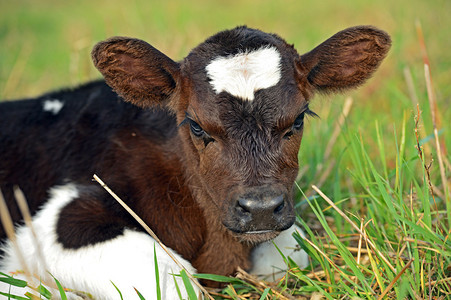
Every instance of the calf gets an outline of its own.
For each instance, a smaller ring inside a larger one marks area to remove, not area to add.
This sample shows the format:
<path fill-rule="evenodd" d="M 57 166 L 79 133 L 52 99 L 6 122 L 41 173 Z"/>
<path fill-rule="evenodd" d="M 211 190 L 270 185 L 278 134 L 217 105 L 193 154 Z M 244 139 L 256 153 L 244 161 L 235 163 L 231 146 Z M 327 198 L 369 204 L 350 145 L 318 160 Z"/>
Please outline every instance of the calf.
<path fill-rule="evenodd" d="M 92 175 L 97 174 L 149 225 L 166 246 L 172 249 L 191 272 L 233 275 L 238 267 L 252 269 L 252 253 L 264 254 L 264 248 L 257 245 L 270 240 L 283 243 L 294 229 L 295 214 L 292 196 L 292 187 L 298 171 L 298 152 L 302 138 L 304 116 L 313 114 L 308 107 L 314 92 L 336 92 L 359 86 L 374 72 L 390 48 L 390 37 L 374 27 L 362 26 L 342 30 L 305 55 L 299 55 L 293 47 L 276 35 L 245 27 L 220 32 L 193 49 L 183 61 L 175 62 L 144 41 L 122 37 L 115 37 L 97 44 L 91 53 L 94 63 L 107 82 L 93 82 L 75 89 L 51 93 L 35 99 L 1 103 L 0 113 L 0 186 L 15 222 L 20 221 L 20 214 L 13 197 L 13 186 L 18 185 L 26 195 L 41 248 L 46 259 L 45 265 L 35 258 L 36 248 L 29 229 L 19 224 L 17 238 L 31 271 L 42 277 L 48 277 L 45 268 L 66 287 L 86 291 L 100 299 L 114 299 L 119 297 L 111 282 L 115 283 L 127 299 L 136 297 L 133 286 L 149 299 L 156 297 L 153 261 L 155 243 L 103 188 L 91 181 Z M 155 249 L 166 299 L 177 296 L 171 274 L 180 270 L 157 245 Z M 3 247 L 2 271 L 14 271 L 22 268 L 8 241 Z M 264 270 L 274 262 L 254 257 L 254 270 Z M 297 260 L 302 265 L 307 264 L 305 255 L 297 252 Z M 0 237 L 6 237 L 2 227 Z"/>

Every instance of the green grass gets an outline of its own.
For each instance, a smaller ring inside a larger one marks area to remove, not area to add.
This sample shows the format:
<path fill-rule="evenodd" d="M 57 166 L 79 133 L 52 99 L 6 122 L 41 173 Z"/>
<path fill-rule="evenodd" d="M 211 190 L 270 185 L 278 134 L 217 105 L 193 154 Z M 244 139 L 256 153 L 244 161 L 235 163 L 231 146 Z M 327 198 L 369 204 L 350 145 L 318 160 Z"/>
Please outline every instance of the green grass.
<path fill-rule="evenodd" d="M 311 243 L 298 239 L 300 246 L 309 252 L 312 263 L 306 270 L 300 270 L 290 261 L 291 270 L 286 278 L 279 282 L 258 284 L 248 279 L 230 279 L 229 284 L 221 293 L 234 299 L 240 299 L 241 295 L 255 299 L 283 298 L 286 294 L 303 300 L 319 293 L 328 299 L 377 299 L 382 295 L 387 299 L 448 299 L 451 294 L 450 266 L 451 244 L 448 237 L 451 228 L 450 169 L 445 167 L 446 190 L 441 177 L 427 92 L 421 48 L 415 24 L 420 22 L 424 35 L 441 124 L 437 127 L 443 149 L 451 149 L 450 124 L 451 74 L 450 1 L 357 1 L 253 1 L 249 0 L 217 1 L 198 0 L 192 1 L 91 1 L 85 0 L 68 2 L 44 0 L 38 2 L 18 0 L 0 3 L 0 99 L 11 99 L 35 96 L 48 90 L 76 84 L 100 77 L 90 62 L 89 53 L 94 43 L 113 35 L 126 35 L 142 38 L 175 59 L 180 59 L 205 38 L 219 30 L 243 24 L 278 33 L 296 46 L 300 52 L 305 52 L 338 30 L 358 24 L 372 24 L 392 34 L 393 46 L 388 57 L 371 80 L 360 89 L 338 96 L 317 96 L 310 107 L 321 117 L 306 121 L 304 137 L 299 156 L 301 167 L 305 172 L 298 182 L 297 199 L 302 224 Z M 335 143 L 326 149 L 347 96 L 353 96 L 354 102 Z M 361 229 L 374 246 L 370 246 L 348 220 L 313 190 L 311 185 L 317 185 L 357 227 Z M 418 98 L 422 121 L 416 126 L 417 107 L 412 100 L 414 94 Z M 405 76 L 406 69 L 411 74 L 414 88 L 409 88 Z M 417 149 L 416 127 L 419 131 L 419 142 L 423 150 L 421 157 Z M 429 181 L 437 190 L 433 197 L 429 189 Z M 450 152 L 444 152 L 443 159 L 451 160 Z M 327 149 L 332 153 L 324 158 Z"/>

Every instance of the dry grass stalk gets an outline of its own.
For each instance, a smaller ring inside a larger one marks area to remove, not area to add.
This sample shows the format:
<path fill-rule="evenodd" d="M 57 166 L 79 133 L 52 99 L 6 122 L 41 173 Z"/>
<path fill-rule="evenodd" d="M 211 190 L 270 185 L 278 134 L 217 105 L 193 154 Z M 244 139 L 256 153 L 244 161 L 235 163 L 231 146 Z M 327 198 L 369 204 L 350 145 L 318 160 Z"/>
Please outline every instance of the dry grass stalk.
<path fill-rule="evenodd" d="M 425 71 L 426 77 L 431 78 L 430 65 L 430 61 L 427 52 L 426 45 L 421 25 L 421 23 L 417 20 L 416 24 L 416 28 L 418 37 L 424 65 L 425 65 Z M 435 100 L 436 99 L 435 94 L 433 91 L 432 81 L 429 80 L 430 86 L 427 86 L 428 91 L 428 95 L 430 99 L 429 103 L 431 111 L 432 118 L 433 124 L 434 122 L 434 127 L 442 127 L 441 117 L 438 110 L 437 104 Z M 446 154 L 446 149 L 443 147 L 444 151 Z M 426 68 L 427 65 L 427 70 Z"/>
<path fill-rule="evenodd" d="M 352 253 L 356 253 L 358 255 L 360 251 L 360 254 L 367 254 L 371 251 L 369 250 L 364 248 L 352 247 L 346 247 L 347 250 Z M 388 257 L 395 258 L 397 258 L 408 261 L 411 258 L 409 258 L 405 256 L 401 256 L 399 253 L 401 253 L 404 251 L 398 251 L 400 252 L 398 253 L 393 252 L 389 252 L 387 253 Z M 324 248 L 332 250 L 338 250 L 339 248 L 334 245 L 332 245 L 324 244 L 323 247 Z M 401 249 L 404 250 L 405 250 L 405 248 Z M 359 261 L 356 262 L 359 263 Z"/>
<path fill-rule="evenodd" d="M 234 297 L 232 298 L 239 299 L 245 300 L 242 295 L 238 295 L 234 287 L 232 286 L 234 285 L 230 285 L 228 286 L 229 290 L 233 291 L 232 292 Z"/>
<path fill-rule="evenodd" d="M 361 253 L 364 252 L 362 248 L 362 237 L 360 234 L 359 239 L 357 251 L 357 265 L 361 265 L 360 264 Z M 365 219 L 361 218 L 361 224 L 360 229 L 363 233 L 364 229 L 364 220 Z"/>
<path fill-rule="evenodd" d="M 16 235 L 14 229 L 14 225 L 5 201 L 3 194 L 0 189 L 0 216 L 1 222 L 8 238 L 12 244 L 15 252 L 22 267 L 24 275 L 25 275 L 26 279 L 29 283 L 33 282 L 33 278 L 24 258 L 23 254 L 17 242 Z M 39 300 L 39 298 L 34 292 L 34 290 L 31 286 L 32 290 L 32 297 Z"/>
<path fill-rule="evenodd" d="M 320 270 L 318 271 L 313 271 L 305 275 L 307 277 L 311 279 L 315 278 L 317 281 L 321 281 L 321 277 L 322 278 L 326 277 L 326 272 L 324 270 Z"/>
<path fill-rule="evenodd" d="M 414 214 L 413 201 L 413 183 L 411 183 L 410 190 L 409 201 L 410 199 L 410 213 L 412 217 L 413 219 L 413 217 L 415 213 Z"/>
<path fill-rule="evenodd" d="M 304 238 L 304 241 L 308 242 L 311 246 L 317 250 L 322 256 L 328 260 L 331 265 L 332 265 L 344 275 L 335 263 L 322 251 L 314 244 L 309 240 L 306 238 Z M 329 272 L 325 272 L 325 277 L 328 284 L 329 285 L 331 285 L 331 281 Z M 330 293 L 331 291 L 331 287 L 329 287 Z"/>
<path fill-rule="evenodd" d="M 360 255 L 358 254 L 366 254 L 369 252 L 365 249 L 361 248 L 361 239 L 359 239 L 359 246 L 357 247 L 346 247 L 347 250 L 352 253 L 357 253 L 357 262 L 358 260 Z M 330 245 L 324 244 L 323 247 L 329 249 L 333 250 L 337 250 L 339 249 L 338 247 L 334 245 Z"/>
<path fill-rule="evenodd" d="M 411 264 L 413 261 L 413 259 L 411 259 L 396 276 L 392 281 L 382 293 L 378 298 L 378 300 L 380 300 L 384 299 L 385 295 L 393 288 L 394 284 L 398 281 L 401 276 Z"/>
<path fill-rule="evenodd" d="M 356 250 L 357 250 L 357 264 L 358 268 L 360 266 L 361 258 L 362 251 L 363 250 L 367 251 L 366 249 L 362 249 L 362 237 L 360 234 L 359 239 L 358 246 Z M 361 218 L 360 229 L 363 233 L 364 227 L 364 220 L 365 219 Z M 353 247 L 347 247 L 348 251 L 352 252 L 350 248 L 355 248 Z M 356 283 L 358 282 L 358 278 L 357 275 L 354 282 Z M 356 291 L 357 287 L 356 288 L 355 286 L 354 291 Z"/>
<path fill-rule="evenodd" d="M 344 212 L 340 209 L 319 189 L 314 185 L 311 187 L 330 205 L 356 230 L 360 233 L 362 237 L 372 248 L 381 258 L 389 267 L 395 274 L 395 269 L 385 256 L 379 251 L 372 241 L 367 238 L 364 232 L 362 232 L 358 226 L 353 222 L 349 218 Z"/>
<path fill-rule="evenodd" d="M 312 292 L 311 299 L 309 300 L 320 300 L 326 297 L 319 292 L 314 292 L 313 294 Z"/>
<path fill-rule="evenodd" d="M 432 119 L 433 123 L 435 140 L 435 143 L 437 154 L 439 164 L 439 168 L 444 192 L 444 195 L 447 195 L 447 191 L 448 187 L 445 173 L 445 169 L 443 160 L 442 149 L 438 135 L 437 122 L 437 115 L 436 113 L 437 107 L 435 99 L 435 95 L 433 91 L 431 78 L 430 75 L 429 65 L 425 64 L 424 66 L 426 83 L 428 93 L 428 97 L 431 108 Z M 446 152 L 446 148 L 445 150 L 444 152 Z M 444 143 L 443 144 L 444 147 Z"/>
<path fill-rule="evenodd" d="M 317 186 L 322 186 L 332 171 L 335 164 L 334 159 L 333 161 L 328 162 L 331 154 L 333 148 L 342 129 L 344 123 L 349 113 L 353 103 L 353 97 L 347 97 L 344 104 L 342 112 L 340 116 L 335 125 L 334 130 L 328 143 L 323 157 L 323 162 L 317 166 L 316 175 L 322 172 L 324 168 L 324 163 L 327 162 L 328 164 L 326 169 L 319 178 Z M 314 191 L 312 193 L 307 195 L 308 198 L 316 194 Z"/>
<path fill-rule="evenodd" d="M 417 145 L 416 145 L 420 161 L 423 161 L 424 156 L 422 149 L 422 147 L 420 146 L 418 130 L 419 121 L 421 114 L 419 107 L 419 105 L 417 105 L 417 115 L 415 119 L 415 133 L 416 137 Z M 423 162 L 423 166 L 425 170 L 427 182 L 431 196 L 432 196 L 437 214 L 438 214 L 438 208 L 436 203 L 435 196 L 430 176 L 430 166 L 428 166 Z"/>
<path fill-rule="evenodd" d="M 429 265 L 428 268 L 429 268 L 428 271 L 428 288 L 430 297 L 431 299 L 432 291 L 432 285 L 430 284 L 432 279 L 432 272 L 434 271 L 431 271 L 431 265 Z"/>
<path fill-rule="evenodd" d="M 409 92 L 410 98 L 411 99 L 414 106 L 415 107 L 419 106 L 419 101 L 416 93 L 412 76 L 410 69 L 407 66 L 404 70 L 404 75 L 407 86 Z M 421 135 L 422 136 L 426 137 L 427 135 L 424 124 L 423 120 L 421 119 L 420 121 L 419 128 Z M 423 144 L 423 145 L 425 153 L 428 155 L 432 152 L 428 143 Z"/>
<path fill-rule="evenodd" d="M 346 184 L 349 191 L 350 197 L 350 202 L 352 206 L 358 205 L 357 204 L 357 198 L 355 197 L 356 193 L 351 180 L 350 177 L 347 177 L 346 180 Z"/>
<path fill-rule="evenodd" d="M 336 161 L 335 160 L 331 160 L 328 164 L 327 168 L 318 180 L 318 184 L 317 185 L 321 187 L 326 181 L 332 171 L 334 166 L 335 166 Z"/>
<path fill-rule="evenodd" d="M 215 296 L 219 296 L 223 299 L 234 299 L 234 297 L 220 293 L 219 293 L 213 288 L 208 288 L 207 286 L 207 289 L 211 295 Z"/>
<path fill-rule="evenodd" d="M 416 29 L 423 60 L 423 63 L 425 67 L 425 76 L 431 79 L 430 68 L 430 61 L 427 53 L 426 46 L 422 29 L 421 24 L 417 19 L 416 24 Z M 433 93 L 432 82 L 428 82 L 432 85 L 428 86 L 427 78 L 426 80 L 428 94 L 429 98 L 432 98 L 432 101 L 429 101 L 430 108 L 433 122 L 435 127 L 437 124 L 441 128 L 441 119 L 438 113 L 437 105 L 435 99 L 435 94 Z"/>
<path fill-rule="evenodd" d="M 316 174 L 321 174 L 318 180 L 317 186 L 322 186 L 332 171 L 335 164 L 335 159 L 329 162 L 328 161 L 330 157 L 334 144 L 335 144 L 340 133 L 345 120 L 349 113 L 353 102 L 353 97 L 348 97 L 345 101 L 343 108 L 342 113 L 336 123 L 334 130 L 328 143 L 323 157 L 322 163 L 318 164 L 316 170 Z M 313 191 L 306 195 L 308 199 L 317 193 Z M 304 167 L 302 170 L 303 171 L 302 176 L 309 169 Z M 296 181 L 300 181 L 298 180 L 302 178 L 299 171 Z M 325 162 L 328 162 L 326 170 L 323 172 Z"/>
<path fill-rule="evenodd" d="M 323 278 L 327 276 L 327 274 L 324 270 L 314 271 L 312 268 L 312 271 L 306 275 L 307 277 L 311 279 L 315 278 L 317 281 L 321 281 L 321 278 Z M 312 266 L 313 264 L 312 260 L 309 256 L 309 265 Z"/>
<path fill-rule="evenodd" d="M 131 208 L 110 189 L 95 173 L 93 176 L 94 180 L 98 182 L 125 210 L 145 229 L 148 234 L 152 237 L 180 268 L 184 270 L 193 283 L 198 286 L 200 290 L 204 293 L 205 296 L 212 300 L 214 300 L 212 296 L 209 293 L 192 275 L 175 257 L 172 253 L 160 240 L 157 236 L 150 228 Z"/>
<path fill-rule="evenodd" d="M 4 86 L 2 95 L 1 96 L 2 99 L 9 97 L 12 92 L 16 90 L 22 77 L 22 75 L 26 67 L 28 59 L 32 52 L 31 43 L 26 43 L 22 48 L 16 61 L 8 77 Z"/>
<path fill-rule="evenodd" d="M 341 271 L 341 270 L 335 262 L 330 259 L 319 247 L 312 242 L 306 238 L 303 239 L 307 242 L 314 248 L 323 256 L 325 257 L 328 262 L 336 268 L 343 276 L 347 277 L 347 275 Z"/>
<path fill-rule="evenodd" d="M 34 243 L 37 255 L 37 259 L 43 267 L 44 270 L 48 270 L 46 261 L 43 254 L 41 246 L 38 239 L 32 223 L 32 219 L 27 202 L 25 196 L 22 191 L 18 186 L 14 186 L 14 192 L 15 198 L 20 210 L 26 225 L 30 230 L 32 235 L 33 243 Z M 45 284 L 53 289 L 58 290 L 56 283 L 51 280 Z"/>
<path fill-rule="evenodd" d="M 409 67 L 405 67 L 403 70 L 404 78 L 406 82 L 410 98 L 414 106 L 415 106 L 420 103 L 419 102 L 418 97 L 415 91 L 415 87 L 411 72 Z"/>
<path fill-rule="evenodd" d="M 432 183 L 431 183 L 433 190 L 436 195 L 442 199 L 446 199 L 445 193 L 444 195 L 440 190 L 439 187 L 436 186 Z"/>
<path fill-rule="evenodd" d="M 358 234 L 338 234 L 337 232 L 336 236 L 339 238 L 340 242 L 354 241 L 358 241 L 360 237 L 360 235 Z M 317 236 L 316 238 L 320 240 L 327 240 L 330 238 L 327 236 Z"/>
<path fill-rule="evenodd" d="M 442 142 L 438 137 L 438 132 L 437 128 L 442 128 L 442 123 L 440 114 L 438 108 L 434 91 L 433 86 L 431 73 L 430 68 L 430 61 L 427 53 L 426 46 L 422 29 L 421 24 L 418 20 L 416 24 L 417 33 L 422 54 L 424 66 L 425 77 L 429 103 L 430 107 L 432 120 L 434 129 L 435 145 L 437 150 L 437 154 L 439 162 L 440 171 L 442 179 L 444 194 L 447 195 L 446 189 L 451 190 L 451 188 L 447 184 L 443 164 L 446 163 L 451 170 L 451 165 L 449 161 L 441 153 L 447 154 L 446 146 L 442 137 Z"/>
<path fill-rule="evenodd" d="M 405 237 L 404 236 L 403 241 L 410 242 L 414 242 L 420 245 L 430 246 L 430 243 L 425 241 L 420 240 L 411 238 L 409 237 Z"/>
<path fill-rule="evenodd" d="M 292 296 L 278 291 L 263 281 L 259 280 L 254 276 L 248 273 L 244 270 L 242 268 L 238 267 L 236 277 L 250 283 L 255 287 L 261 292 L 268 288 L 271 290 L 274 295 L 276 295 L 277 299 L 288 300 L 294 299 Z"/>
<path fill-rule="evenodd" d="M 445 278 L 440 280 L 431 281 L 427 284 L 429 285 L 433 285 L 440 284 L 447 282 L 451 282 L 451 277 L 447 277 L 449 278 Z"/>
<path fill-rule="evenodd" d="M 337 122 L 332 135 L 326 147 L 325 153 L 323 159 L 323 161 L 327 161 L 329 158 L 331 154 L 334 145 L 342 129 L 342 127 L 351 109 L 353 102 L 353 98 L 351 97 L 347 97 L 344 104 L 342 112 Z"/>
<path fill-rule="evenodd" d="M 423 60 L 424 64 L 430 65 L 430 63 L 426 48 L 424 37 L 422 29 L 421 22 L 418 20 L 416 20 L 415 25 L 419 42 Z"/>

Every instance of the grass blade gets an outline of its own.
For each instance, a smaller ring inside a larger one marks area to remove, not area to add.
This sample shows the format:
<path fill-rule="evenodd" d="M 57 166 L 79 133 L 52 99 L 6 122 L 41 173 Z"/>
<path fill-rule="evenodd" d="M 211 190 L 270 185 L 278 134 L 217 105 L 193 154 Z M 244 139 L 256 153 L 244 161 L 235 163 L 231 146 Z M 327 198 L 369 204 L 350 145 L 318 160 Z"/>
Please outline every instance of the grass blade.
<path fill-rule="evenodd" d="M 8 293 L 6 293 L 0 292 L 0 296 L 1 295 L 8 297 L 8 299 L 26 300 L 30 300 L 30 298 L 21 297 L 21 296 L 12 295 Z"/>
<path fill-rule="evenodd" d="M 174 282 L 175 286 L 179 299 L 182 299 L 182 296 L 181 291 L 176 278 L 177 278 L 177 276 L 173 274 L 172 275 Z"/>
<path fill-rule="evenodd" d="M 160 286 L 159 271 L 157 258 L 156 253 L 156 246 L 154 243 L 154 259 L 155 271 L 156 289 L 157 299 L 160 300 L 161 300 L 161 290 Z"/>
<path fill-rule="evenodd" d="M 262 294 L 260 298 L 260 300 L 262 300 L 266 299 L 267 296 L 270 290 L 269 286 L 268 288 L 265 289 Z"/>
<path fill-rule="evenodd" d="M 224 276 L 220 275 L 210 274 L 194 274 L 193 276 L 198 279 L 201 279 L 214 281 L 218 282 L 235 283 L 243 283 L 243 281 L 237 278 Z"/>
<path fill-rule="evenodd" d="M 121 292 L 117 286 L 111 281 L 110 281 L 113 285 L 119 294 L 121 300 L 123 300 L 123 297 Z"/>
<path fill-rule="evenodd" d="M 37 289 L 37 290 L 41 296 L 45 297 L 47 299 L 51 299 L 52 295 L 52 293 L 45 287 L 41 284 L 40 284 L 38 288 Z"/>
<path fill-rule="evenodd" d="M 188 294 L 189 299 L 192 300 L 196 300 L 198 299 L 194 289 L 190 280 L 188 276 L 185 271 L 186 270 L 182 270 L 180 274 L 181 274 L 182 279 L 185 286 L 185 288 Z"/>
<path fill-rule="evenodd" d="M 63 287 L 59 281 L 52 275 L 51 275 L 53 278 L 57 286 L 58 290 L 60 294 L 61 300 L 67 300 L 67 297 Z"/>
<path fill-rule="evenodd" d="M 138 295 L 141 300 L 145 300 L 145 299 L 139 291 L 135 288 L 134 289 L 135 291 Z"/>
<path fill-rule="evenodd" d="M 23 280 L 19 279 L 17 279 L 4 273 L 0 272 L 0 275 L 5 277 L 0 277 L 0 281 L 10 285 L 22 288 L 24 288 L 27 286 L 27 282 Z"/>

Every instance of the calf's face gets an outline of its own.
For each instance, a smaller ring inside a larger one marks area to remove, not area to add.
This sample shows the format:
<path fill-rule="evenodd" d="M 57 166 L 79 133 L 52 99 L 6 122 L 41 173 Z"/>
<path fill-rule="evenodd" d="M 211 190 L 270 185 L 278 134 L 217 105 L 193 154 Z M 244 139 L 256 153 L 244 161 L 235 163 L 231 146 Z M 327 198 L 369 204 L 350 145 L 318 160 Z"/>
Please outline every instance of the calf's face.
<path fill-rule="evenodd" d="M 198 185 L 191 189 L 200 189 L 209 197 L 199 197 L 200 205 L 221 221 L 224 226 L 245 240 L 257 242 L 273 238 L 281 231 L 290 227 L 295 219 L 292 196 L 292 187 L 298 171 L 298 154 L 303 132 L 303 124 L 305 116 L 312 113 L 309 109 L 309 100 L 315 92 L 334 92 L 354 87 L 364 82 L 374 71 L 385 56 L 390 46 L 390 37 L 385 33 L 372 27 L 362 26 L 347 29 L 336 34 L 308 53 L 300 55 L 280 37 L 245 27 L 240 27 L 214 35 L 197 47 L 180 63 L 175 62 L 148 44 L 140 40 L 118 37 L 99 43 L 92 52 L 94 62 L 110 86 L 127 101 L 143 107 L 167 105 L 176 114 L 188 173 L 195 178 Z"/>

